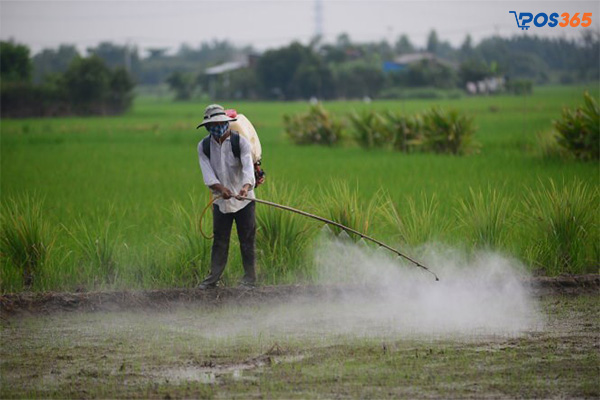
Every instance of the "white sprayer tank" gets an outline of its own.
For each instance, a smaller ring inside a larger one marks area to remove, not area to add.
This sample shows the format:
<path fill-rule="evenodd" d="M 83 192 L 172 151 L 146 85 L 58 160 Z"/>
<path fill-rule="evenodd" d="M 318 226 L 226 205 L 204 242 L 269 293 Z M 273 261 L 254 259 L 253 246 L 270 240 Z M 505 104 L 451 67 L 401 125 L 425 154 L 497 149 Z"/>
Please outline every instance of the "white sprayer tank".
<path fill-rule="evenodd" d="M 242 114 L 237 114 L 236 119 L 238 120 L 230 122 L 230 129 L 236 131 L 250 142 L 252 151 L 252 157 L 254 164 L 261 160 L 262 154 L 262 150 L 260 142 L 256 131 L 254 127 L 250 121 Z"/>

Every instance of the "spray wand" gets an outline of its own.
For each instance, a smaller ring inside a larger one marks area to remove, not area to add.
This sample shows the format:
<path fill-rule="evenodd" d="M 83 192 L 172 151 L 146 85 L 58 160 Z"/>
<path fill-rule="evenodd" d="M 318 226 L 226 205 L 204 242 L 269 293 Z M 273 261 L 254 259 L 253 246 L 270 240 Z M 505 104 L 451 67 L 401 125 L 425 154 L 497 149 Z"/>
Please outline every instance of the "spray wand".
<path fill-rule="evenodd" d="M 344 225 L 310 213 L 287 206 L 260 199 L 235 196 L 236 199 L 241 200 L 252 201 L 292 212 L 315 219 L 320 221 L 337 227 L 343 230 L 359 236 L 364 239 L 371 241 L 386 249 L 387 249 L 409 261 L 419 267 L 430 273 L 435 277 L 436 281 L 439 281 L 438 276 L 428 268 L 419 262 L 382 242 L 368 236 Z M 205 235 L 202 229 L 202 219 L 204 214 L 211 204 L 222 196 L 216 196 L 206 206 L 200 218 L 200 229 L 203 236 L 208 239 L 212 238 Z"/>

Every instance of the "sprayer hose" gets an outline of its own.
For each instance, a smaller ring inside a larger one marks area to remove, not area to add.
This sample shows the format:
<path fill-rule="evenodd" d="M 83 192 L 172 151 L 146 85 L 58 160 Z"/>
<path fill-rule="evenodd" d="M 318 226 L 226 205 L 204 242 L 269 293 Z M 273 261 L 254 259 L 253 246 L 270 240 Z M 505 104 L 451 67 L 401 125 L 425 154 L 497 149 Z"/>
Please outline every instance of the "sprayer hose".
<path fill-rule="evenodd" d="M 419 262 L 403 254 L 397 250 L 379 241 L 353 229 L 336 222 L 327 219 L 310 213 L 287 206 L 260 199 L 243 197 L 235 197 L 239 200 L 253 201 L 259 203 L 282 209 L 315 219 L 320 221 L 337 227 L 343 230 L 359 236 L 364 239 L 371 241 L 391 251 L 430 273 L 435 277 L 436 281 L 440 281 L 438 277 L 435 273 Z M 202 220 L 206 211 L 220 196 L 216 196 L 210 200 L 210 201 L 204 209 L 200 218 L 200 230 L 203 236 L 208 239 L 212 239 L 214 236 L 207 237 L 202 230 Z"/>
<path fill-rule="evenodd" d="M 220 196 L 214 196 L 214 198 L 211 191 L 210 201 L 209 199 L 209 201 L 203 210 L 199 219 L 199 228 L 200 232 L 204 238 L 210 240 L 214 238 L 214 234 L 210 236 L 206 235 L 203 230 L 203 219 L 206 212 L 218 198 L 222 197 Z"/>

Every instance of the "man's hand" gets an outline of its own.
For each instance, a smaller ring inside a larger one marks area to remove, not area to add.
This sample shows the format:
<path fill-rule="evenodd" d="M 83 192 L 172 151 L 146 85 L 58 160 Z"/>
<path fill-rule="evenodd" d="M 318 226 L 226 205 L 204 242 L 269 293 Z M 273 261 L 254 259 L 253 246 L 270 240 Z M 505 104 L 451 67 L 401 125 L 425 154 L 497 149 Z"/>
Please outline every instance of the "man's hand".
<path fill-rule="evenodd" d="M 223 199 L 229 199 L 234 196 L 233 192 L 227 188 L 223 186 L 223 188 L 221 191 L 221 195 Z"/>
<path fill-rule="evenodd" d="M 233 192 L 221 184 L 216 184 L 209 187 L 213 190 L 219 193 L 223 199 L 228 199 L 234 196 Z"/>
<path fill-rule="evenodd" d="M 243 186 L 238 195 L 237 194 L 236 199 L 241 200 L 246 197 L 251 187 L 251 185 L 247 184 Z"/>

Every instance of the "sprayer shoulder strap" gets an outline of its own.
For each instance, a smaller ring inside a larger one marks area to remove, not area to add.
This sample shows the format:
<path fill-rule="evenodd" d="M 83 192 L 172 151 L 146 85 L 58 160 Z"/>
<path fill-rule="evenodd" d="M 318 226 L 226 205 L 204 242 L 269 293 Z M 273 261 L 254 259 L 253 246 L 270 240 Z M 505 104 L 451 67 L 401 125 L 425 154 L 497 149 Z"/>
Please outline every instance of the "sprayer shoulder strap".
<path fill-rule="evenodd" d="M 230 135 L 230 139 L 233 155 L 240 160 L 241 156 L 240 141 L 240 137 L 239 133 L 235 131 L 231 131 Z M 210 134 L 202 140 L 202 146 L 203 152 L 210 160 L 210 138 L 211 140 Z"/>
<path fill-rule="evenodd" d="M 233 153 L 236 158 L 240 159 L 241 157 L 240 138 L 240 134 L 236 131 L 232 130 L 230 134 L 230 139 Z"/>

